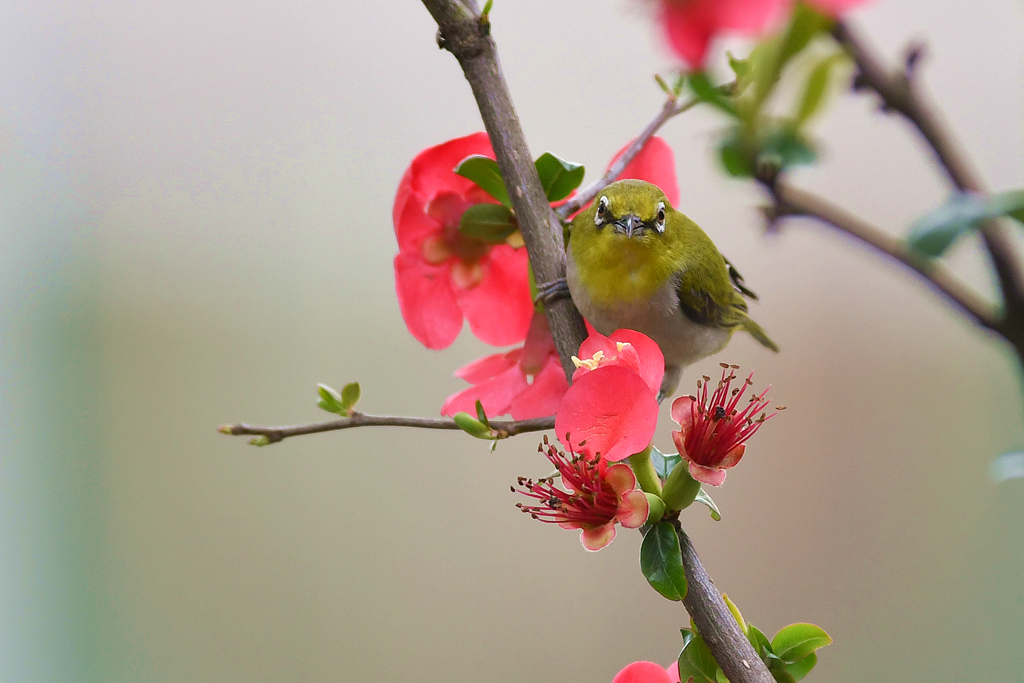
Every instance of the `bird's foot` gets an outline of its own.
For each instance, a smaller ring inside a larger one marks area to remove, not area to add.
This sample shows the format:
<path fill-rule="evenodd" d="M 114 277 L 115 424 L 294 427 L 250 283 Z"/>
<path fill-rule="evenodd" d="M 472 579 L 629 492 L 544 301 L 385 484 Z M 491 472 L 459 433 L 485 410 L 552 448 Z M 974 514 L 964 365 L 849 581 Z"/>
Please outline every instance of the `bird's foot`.
<path fill-rule="evenodd" d="M 555 280 L 537 285 L 537 295 L 534 300 L 535 304 L 539 303 L 548 304 L 561 299 L 571 297 L 566 278 L 559 278 Z"/>

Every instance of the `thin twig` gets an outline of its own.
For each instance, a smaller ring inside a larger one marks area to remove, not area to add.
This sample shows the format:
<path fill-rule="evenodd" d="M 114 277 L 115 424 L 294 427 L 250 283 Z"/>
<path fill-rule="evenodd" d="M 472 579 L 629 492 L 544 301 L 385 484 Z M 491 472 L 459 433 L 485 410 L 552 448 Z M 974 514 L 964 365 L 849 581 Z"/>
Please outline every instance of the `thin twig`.
<path fill-rule="evenodd" d="M 609 168 L 602 177 L 582 190 L 571 199 L 554 211 L 564 220 L 570 216 L 595 198 L 605 187 L 614 182 L 645 146 L 650 139 L 669 119 L 692 108 L 702 101 L 696 97 L 680 102 L 676 96 L 670 96 L 656 116 L 652 119 Z M 734 82 L 719 87 L 722 92 L 730 92 L 735 86 Z"/>
<path fill-rule="evenodd" d="M 855 85 L 870 88 L 881 97 L 885 109 L 897 111 L 913 124 L 934 152 L 939 163 L 954 185 L 960 190 L 987 194 L 986 188 L 968 158 L 945 127 L 935 109 L 922 95 L 914 70 L 919 51 L 910 51 L 905 68 L 892 70 L 869 50 L 866 44 L 846 22 L 838 21 L 832 33 L 852 57 L 858 69 Z M 1014 249 L 1010 231 L 997 220 L 989 219 L 981 223 L 980 232 L 997 274 L 1006 313 L 1001 332 L 1018 349 L 1024 347 L 1024 283 L 1020 261 Z"/>
<path fill-rule="evenodd" d="M 233 425 L 223 425 L 218 429 L 222 433 L 233 435 L 250 435 L 267 437 L 268 443 L 277 443 L 289 437 L 367 426 L 392 426 L 447 430 L 460 430 L 459 426 L 451 419 L 444 419 L 398 416 L 379 416 L 353 412 L 351 417 L 338 419 L 325 422 L 286 426 L 258 426 L 241 423 Z M 516 421 L 490 421 L 495 439 L 502 439 L 523 433 L 549 430 L 554 428 L 554 416 Z"/>
<path fill-rule="evenodd" d="M 820 197 L 808 192 L 788 186 L 781 180 L 777 180 L 767 187 L 774 197 L 776 215 L 771 218 L 799 215 L 818 219 L 878 250 L 917 273 L 952 304 L 960 309 L 978 324 L 1000 334 L 1004 334 L 1002 320 L 996 307 L 973 291 L 941 264 L 917 254 L 909 248 L 904 240 L 891 235 Z"/>
<path fill-rule="evenodd" d="M 712 654 L 728 680 L 734 683 L 775 683 L 774 678 L 739 627 L 735 619 L 702 564 L 692 544 L 677 518 L 673 521 L 679 540 L 682 560 L 687 581 L 687 591 L 683 603 Z"/>

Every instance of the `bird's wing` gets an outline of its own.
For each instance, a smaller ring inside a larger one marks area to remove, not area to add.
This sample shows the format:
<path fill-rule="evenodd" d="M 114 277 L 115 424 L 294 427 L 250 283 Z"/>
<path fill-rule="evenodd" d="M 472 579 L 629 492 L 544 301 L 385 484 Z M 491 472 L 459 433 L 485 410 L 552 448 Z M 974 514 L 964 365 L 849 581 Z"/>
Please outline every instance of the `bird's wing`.
<path fill-rule="evenodd" d="M 753 300 L 758 300 L 758 296 L 751 290 L 745 286 L 743 277 L 729 260 L 725 257 L 725 261 L 730 278 L 734 287 L 744 296 Z"/>

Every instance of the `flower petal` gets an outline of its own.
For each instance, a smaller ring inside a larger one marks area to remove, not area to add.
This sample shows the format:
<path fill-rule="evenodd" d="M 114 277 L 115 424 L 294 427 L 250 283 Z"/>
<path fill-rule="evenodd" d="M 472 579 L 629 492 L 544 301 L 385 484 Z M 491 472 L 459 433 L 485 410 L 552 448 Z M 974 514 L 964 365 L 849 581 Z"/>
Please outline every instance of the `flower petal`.
<path fill-rule="evenodd" d="M 535 375 L 543 370 L 551 356 L 557 355 L 548 320 L 545 314 L 539 311 L 535 311 L 532 316 L 529 329 L 524 344 L 524 351 L 521 363 L 524 371 L 529 375 Z"/>
<path fill-rule="evenodd" d="M 740 461 L 745 451 L 745 444 L 739 444 L 731 449 L 721 460 L 717 465 L 723 469 L 727 469 L 736 466 Z"/>
<path fill-rule="evenodd" d="M 630 664 L 619 672 L 614 678 L 612 683 L 673 683 L 673 679 L 666 669 L 655 663 L 646 661 L 638 661 Z M 677 675 L 675 679 L 675 683 L 679 680 Z"/>
<path fill-rule="evenodd" d="M 696 480 L 716 487 L 721 486 L 726 477 L 726 473 L 724 469 L 712 467 L 708 467 L 689 461 L 689 471 L 691 476 Z"/>
<path fill-rule="evenodd" d="M 650 511 L 648 499 L 644 492 L 638 489 L 634 489 L 623 494 L 617 513 L 616 518 L 621 525 L 625 528 L 639 528 L 646 522 Z"/>
<path fill-rule="evenodd" d="M 474 385 L 484 382 L 504 372 L 509 368 L 517 364 L 523 352 L 523 348 L 517 348 L 505 353 L 493 354 L 468 363 L 455 371 L 454 376 L 461 378 Z"/>
<path fill-rule="evenodd" d="M 462 137 L 453 139 L 424 150 L 415 157 L 410 167 L 412 189 L 429 198 L 442 191 L 451 191 L 463 194 L 476 187 L 475 183 L 454 173 L 454 168 L 467 157 L 473 155 L 481 155 L 496 158 L 486 132 L 481 131 Z"/>
<path fill-rule="evenodd" d="M 583 375 L 569 388 L 559 407 L 556 417 L 556 435 L 567 446 L 580 453 L 599 454 L 607 461 L 616 462 L 642 450 L 651 442 L 657 422 L 658 405 L 652 392 L 644 380 L 634 372 L 621 366 L 607 365 Z M 571 445 L 564 442 L 568 433 Z"/>
<path fill-rule="evenodd" d="M 581 534 L 581 542 L 586 550 L 595 552 L 605 547 L 610 544 L 616 535 L 615 522 L 613 521 L 599 527 L 584 529 Z"/>
<path fill-rule="evenodd" d="M 622 329 L 613 332 L 610 338 L 613 342 L 623 342 L 628 343 L 634 348 L 640 359 L 640 368 L 639 373 L 654 393 L 657 394 L 660 390 L 665 368 L 664 356 L 658 344 L 642 333 L 628 329 Z"/>
<path fill-rule="evenodd" d="M 527 265 L 528 257 L 525 249 L 515 250 L 506 244 L 494 247 L 483 263 L 487 271 L 479 285 L 475 287 L 457 292 L 458 302 L 475 336 L 486 343 L 497 346 L 502 346 L 522 342 L 528 332 L 534 309 L 530 294 Z"/>
<path fill-rule="evenodd" d="M 671 410 L 671 418 L 680 425 L 682 431 L 684 436 L 689 432 L 692 427 L 693 421 L 693 409 L 694 399 L 688 396 L 681 396 L 672 403 Z"/>
<path fill-rule="evenodd" d="M 604 481 L 621 497 L 624 493 L 635 489 L 636 485 L 636 478 L 632 470 L 628 465 L 622 464 L 617 464 L 607 467 L 603 476 Z"/>
<path fill-rule="evenodd" d="M 466 412 L 472 415 L 476 414 L 475 402 L 480 401 L 488 417 L 506 414 L 513 399 L 529 386 L 518 365 L 513 365 L 504 372 L 487 381 L 449 396 L 441 410 L 441 415 L 452 416 L 459 412 Z"/>
<path fill-rule="evenodd" d="M 557 356 L 550 358 L 544 369 L 534 377 L 533 382 L 512 401 L 509 412 L 513 419 L 521 420 L 547 416 L 555 414 L 561 401 L 569 387 L 559 360 Z"/>
<path fill-rule="evenodd" d="M 408 329 L 415 338 L 430 349 L 442 349 L 448 347 L 459 334 L 463 323 L 463 315 L 449 281 L 448 265 L 429 265 L 414 254 L 400 253 L 394 259 L 396 288 L 400 309 Z"/>

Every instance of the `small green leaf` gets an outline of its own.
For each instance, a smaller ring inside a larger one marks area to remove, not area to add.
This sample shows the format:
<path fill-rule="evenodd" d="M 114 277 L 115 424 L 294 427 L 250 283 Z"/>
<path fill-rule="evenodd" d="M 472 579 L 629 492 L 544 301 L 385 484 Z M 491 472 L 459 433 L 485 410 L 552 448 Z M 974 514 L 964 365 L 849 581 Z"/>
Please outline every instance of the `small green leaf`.
<path fill-rule="evenodd" d="M 477 415 L 477 419 L 489 429 L 490 429 L 490 425 L 481 401 L 477 400 L 475 404 L 475 407 Z"/>
<path fill-rule="evenodd" d="M 766 659 L 766 655 L 772 653 L 771 643 L 763 633 L 756 627 L 748 623 L 747 635 L 750 643 L 762 660 Z"/>
<path fill-rule="evenodd" d="M 698 502 L 708 507 L 710 511 L 711 518 L 715 521 L 721 521 L 721 514 L 717 506 L 708 494 L 702 489 L 697 494 L 695 498 L 695 502 Z"/>
<path fill-rule="evenodd" d="M 783 169 L 798 165 L 806 165 L 814 163 L 818 157 L 809 141 L 801 135 L 799 131 L 787 124 L 781 124 L 768 131 L 762 140 L 758 162 L 765 161 L 777 163 L 780 169 Z"/>
<path fill-rule="evenodd" d="M 519 228 L 510 209 L 501 205 L 486 203 L 469 206 L 461 217 L 459 224 L 459 230 L 462 234 L 494 244 L 504 243 L 508 237 Z"/>
<path fill-rule="evenodd" d="M 270 439 L 265 435 L 258 435 L 251 439 L 248 443 L 254 446 L 261 447 L 266 446 L 270 444 Z"/>
<path fill-rule="evenodd" d="M 812 653 L 803 659 L 785 666 L 786 671 L 792 676 L 795 681 L 800 681 L 813 669 L 817 662 L 817 657 L 816 653 Z"/>
<path fill-rule="evenodd" d="M 732 600 L 728 598 L 727 594 L 723 593 L 722 595 L 723 599 L 741 630 L 746 635 L 748 635 L 748 626 L 743 617 L 739 609 Z"/>
<path fill-rule="evenodd" d="M 453 416 L 453 420 L 458 427 L 475 438 L 487 440 L 493 440 L 494 436 L 490 428 L 467 413 L 460 412 Z"/>
<path fill-rule="evenodd" d="M 537 159 L 535 164 L 548 200 L 554 202 L 563 199 L 579 186 L 583 179 L 586 169 L 581 165 L 565 161 L 547 151 Z"/>
<path fill-rule="evenodd" d="M 360 386 L 356 381 L 345 385 L 342 390 L 341 395 L 341 406 L 343 410 L 343 414 L 347 416 L 351 416 L 352 410 L 361 397 L 361 391 Z"/>
<path fill-rule="evenodd" d="M 710 82 L 706 73 L 701 71 L 689 74 L 689 83 L 696 96 L 702 101 L 708 103 L 734 118 L 737 118 L 737 111 L 733 102 Z"/>
<path fill-rule="evenodd" d="M 802 125 L 818 111 L 825 100 L 825 97 L 834 67 L 846 59 L 845 53 L 835 53 L 820 59 L 810 72 L 807 79 L 801 99 L 797 108 L 795 118 L 798 126 Z"/>
<path fill-rule="evenodd" d="M 659 87 L 665 94 L 671 96 L 675 96 L 668 84 L 661 75 L 655 74 L 654 76 L 655 80 Z"/>
<path fill-rule="evenodd" d="M 815 651 L 832 643 L 832 638 L 822 629 L 814 624 L 806 623 L 797 623 L 785 627 L 776 634 L 772 641 L 772 649 L 777 656 L 788 664 L 800 661 Z"/>
<path fill-rule="evenodd" d="M 687 674 L 695 676 L 695 681 L 703 680 L 712 683 L 716 683 L 719 667 L 710 650 L 700 634 L 694 634 L 693 638 L 686 646 L 680 656 L 680 681 L 685 680 L 683 673 L 683 661 L 686 660 L 687 668 L 696 674 Z"/>
<path fill-rule="evenodd" d="M 671 600 L 680 601 L 686 596 L 687 584 L 681 558 L 679 540 L 672 523 L 662 522 L 648 530 L 642 543 L 640 554 L 640 567 L 651 586 L 663 596 Z"/>
<path fill-rule="evenodd" d="M 754 176 L 753 158 L 748 149 L 737 136 L 727 136 L 720 141 L 718 150 L 720 160 L 725 170 L 730 176 L 743 178 Z"/>
<path fill-rule="evenodd" d="M 325 411 L 341 415 L 345 414 L 342 398 L 337 392 L 327 385 L 318 384 L 318 393 L 320 397 L 317 405 Z"/>
<path fill-rule="evenodd" d="M 939 207 L 917 220 L 910 229 L 907 238 L 907 244 L 911 249 L 928 258 L 938 258 L 962 236 L 972 229 L 982 220 L 992 216 L 992 208 L 987 198 L 973 193 L 956 193 Z"/>
<path fill-rule="evenodd" d="M 796 683 L 795 679 L 792 675 L 786 668 L 786 666 L 780 659 L 771 659 L 768 665 L 769 670 L 776 682 L 777 683 Z"/>
<path fill-rule="evenodd" d="M 681 461 L 681 457 L 677 454 L 666 455 L 661 453 L 656 447 L 651 447 L 651 458 L 658 476 L 664 481 L 668 475 L 679 461 Z"/>
<path fill-rule="evenodd" d="M 480 155 L 472 155 L 463 160 L 454 170 L 455 173 L 472 181 L 506 207 L 511 207 L 510 199 L 497 162 L 491 158 Z"/>

